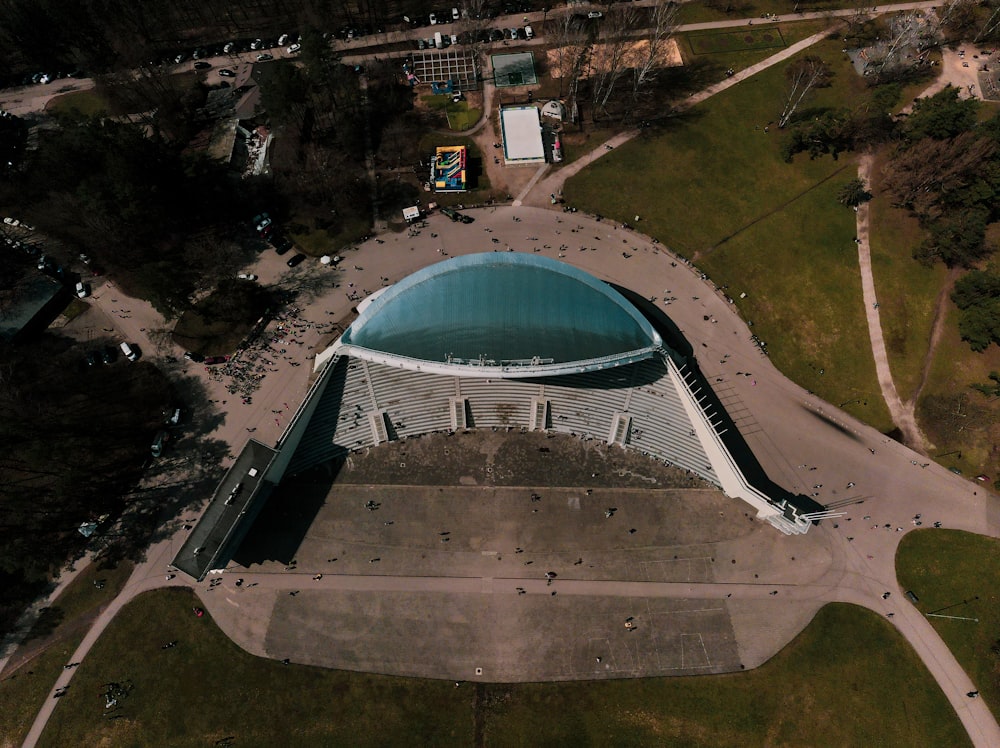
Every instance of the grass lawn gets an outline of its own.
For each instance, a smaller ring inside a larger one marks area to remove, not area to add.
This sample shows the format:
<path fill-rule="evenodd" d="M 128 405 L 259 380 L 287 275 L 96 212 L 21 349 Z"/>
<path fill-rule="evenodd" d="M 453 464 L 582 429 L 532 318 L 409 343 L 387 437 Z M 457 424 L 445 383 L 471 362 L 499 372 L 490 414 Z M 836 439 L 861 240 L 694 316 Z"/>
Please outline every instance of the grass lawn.
<path fill-rule="evenodd" d="M 979 619 L 978 623 L 964 620 L 933 618 L 928 619 L 968 674 L 995 716 L 1000 719 L 1000 652 L 990 651 L 1000 640 L 1000 540 L 961 531 L 945 530 L 921 530 L 905 535 L 899 547 L 896 559 L 897 576 L 904 589 L 912 589 L 919 598 L 918 608 L 925 613 L 948 607 L 944 614 Z"/>
<path fill-rule="evenodd" d="M 270 302 L 267 291 L 262 287 L 243 280 L 238 287 L 234 280 L 222 283 L 207 297 L 181 315 L 174 327 L 172 335 L 176 344 L 187 350 L 208 356 L 231 354 L 266 311 Z"/>
<path fill-rule="evenodd" d="M 925 356 L 929 346 L 937 295 L 947 277 L 947 271 L 941 263 L 930 267 L 913 260 L 912 253 L 925 237 L 919 222 L 904 210 L 892 207 L 888 196 L 881 194 L 879 180 L 885 160 L 878 157 L 873 168 L 873 191 L 876 196 L 870 204 L 870 242 L 873 272 L 881 322 L 894 383 L 903 400 L 911 398 L 919 385 Z"/>
<path fill-rule="evenodd" d="M 334 234 L 325 229 L 309 228 L 293 217 L 292 225 L 302 226 L 302 231 L 289 231 L 289 236 L 301 251 L 310 256 L 319 257 L 325 254 L 330 254 L 342 248 L 358 242 L 371 233 L 371 222 L 366 218 L 359 216 L 344 220 L 341 225 L 341 230 Z"/>
<path fill-rule="evenodd" d="M 475 723 L 482 724 L 482 745 L 694 745 L 717 746 L 790 745 L 969 745 L 955 713 L 910 648 L 879 615 L 842 603 L 825 607 L 803 633 L 772 661 L 754 671 L 735 675 L 547 684 L 455 686 L 450 682 L 377 676 L 278 663 L 243 653 L 206 618 L 191 615 L 196 598 L 187 590 L 165 590 L 143 595 L 114 621 L 81 667 L 67 696 L 62 699 L 39 745 L 48 746 L 117 744 L 203 746 L 231 735 L 235 746 L 475 745 Z M 106 720 L 101 686 L 112 681 L 131 688 L 114 720 Z M 162 642 L 179 640 L 176 649 L 160 650 Z"/>
<path fill-rule="evenodd" d="M 434 95 L 421 96 L 421 100 L 433 111 L 439 112 L 447 119 L 448 125 L 453 131 L 463 131 L 469 129 L 479 121 L 482 113 L 480 109 L 470 108 L 466 101 L 453 102 L 451 95 L 438 94 Z"/>
<path fill-rule="evenodd" d="M 63 310 L 61 314 L 67 322 L 72 320 L 89 310 L 90 306 L 88 303 L 78 298 L 73 298 Z"/>
<path fill-rule="evenodd" d="M 680 4 L 677 22 L 683 24 L 723 20 L 746 19 L 756 19 L 765 13 L 778 14 L 783 20 L 798 17 L 793 10 L 793 5 L 803 12 L 829 11 L 844 8 L 854 8 L 858 6 L 837 2 L 829 4 L 817 2 L 802 2 L 795 5 L 782 0 L 750 0 L 744 3 L 733 3 L 728 6 L 731 10 L 727 13 L 727 3 L 714 2 L 710 5 L 702 0 Z M 762 18 L 753 25 L 765 23 Z"/>
<path fill-rule="evenodd" d="M 717 40 L 713 50 L 710 45 L 710 38 L 719 35 L 717 31 L 694 31 L 678 34 L 677 40 L 685 62 L 685 68 L 677 71 L 682 80 L 681 89 L 683 93 L 692 93 L 724 79 L 728 68 L 739 71 L 768 58 L 782 49 L 827 28 L 829 24 L 825 19 L 765 26 L 761 31 L 770 32 L 771 39 L 764 44 L 764 33 L 758 35 L 756 28 L 753 35 L 763 43 L 747 45 L 746 41 L 723 48 L 721 39 Z M 684 81 L 685 73 L 690 80 Z"/>
<path fill-rule="evenodd" d="M 727 291 L 733 299 L 746 291 L 747 299 L 737 300 L 746 319 L 754 320 L 754 330 L 768 345 L 769 354 L 779 368 L 794 381 L 850 412 L 884 432 L 892 429 L 892 423 L 877 382 L 874 359 L 867 344 L 867 330 L 856 249 L 852 240 L 855 235 L 855 213 L 836 203 L 836 191 L 856 173 L 849 162 L 847 169 L 731 239 L 703 258 L 698 265 L 714 279 L 727 278 L 731 285 Z"/>
<path fill-rule="evenodd" d="M 175 342 L 186 350 L 208 356 L 232 354 L 240 342 L 252 327 L 252 321 L 248 321 L 245 325 L 233 326 L 229 321 L 208 319 L 192 309 L 183 313 L 176 324 L 172 334 Z"/>
<path fill-rule="evenodd" d="M 949 300 L 943 335 L 935 352 L 927 383 L 917 405 L 917 414 L 920 424 L 935 447 L 930 456 L 948 455 L 938 462 L 949 467 L 958 467 L 968 478 L 984 473 L 990 477 L 990 486 L 1000 475 L 1000 455 L 992 448 L 1000 439 L 1000 400 L 987 398 L 969 387 L 973 383 L 987 383 L 990 371 L 1000 371 L 1000 347 L 994 345 L 979 354 L 972 352 L 967 343 L 961 340 L 958 331 L 958 311 Z"/>
<path fill-rule="evenodd" d="M 846 407 L 878 429 L 892 428 L 877 384 L 873 360 L 866 344 L 859 347 L 858 338 L 867 339 L 855 244 L 854 213 L 835 201 L 836 190 L 854 176 L 856 168 L 850 158 L 812 160 L 800 154 L 791 165 L 781 159 L 782 133 L 772 126 L 767 134 L 762 128 L 778 116 L 785 87 L 785 63 L 773 67 L 691 109 L 658 132 L 634 140 L 601 159 L 567 182 L 564 193 L 568 203 L 624 221 L 640 213 L 645 231 L 692 260 L 735 298 L 745 291 L 748 298 L 736 301 L 745 317 L 755 322 L 755 332 L 766 341 L 776 364 L 794 380 L 835 404 L 861 400 Z M 868 91 L 834 41 L 823 41 L 808 50 L 828 61 L 834 72 L 831 88 L 819 90 L 808 106 L 817 108 L 861 101 Z"/>
<path fill-rule="evenodd" d="M 757 670 L 735 675 L 496 687 L 501 696 L 487 716 L 487 745 L 624 745 L 747 746 L 770 745 L 802 746 L 969 745 L 968 738 L 946 699 L 909 646 L 876 614 L 850 605 L 836 604 L 824 607 L 809 626 L 779 655 Z"/>
<path fill-rule="evenodd" d="M 19 745 L 22 741 L 62 670 L 82 640 L 93 617 L 101 606 L 108 604 L 120 591 L 132 570 L 132 564 L 123 563 L 114 569 L 99 569 L 93 564 L 83 571 L 65 590 L 48 612 L 44 613 L 23 648 L 13 656 L 12 662 L 19 662 L 23 652 L 37 649 L 37 654 L 15 672 L 0 681 L 0 746 Z M 105 583 L 101 590 L 94 586 L 94 581 L 99 579 Z"/>
<path fill-rule="evenodd" d="M 86 117 L 99 116 L 107 113 L 111 106 L 96 92 L 91 89 L 71 92 L 59 95 L 53 98 L 46 104 L 45 109 L 49 114 L 63 113 L 68 114 L 75 112 Z"/>
<path fill-rule="evenodd" d="M 471 745 L 473 741 L 472 688 L 456 689 L 451 681 L 431 681 L 350 673 L 303 666 L 290 666 L 246 654 L 217 629 L 208 616 L 196 618 L 190 610 L 198 601 L 188 590 L 172 589 L 149 593 L 127 606 L 110 626 L 80 668 L 68 693 L 62 700 L 39 744 L 47 746 L 140 745 L 205 746 L 232 735 L 237 746 L 322 746 Z M 113 720 L 107 720 L 102 685 L 113 682 L 132 687 Z M 162 643 L 179 640 L 175 649 L 161 650 Z"/>
<path fill-rule="evenodd" d="M 778 26 L 768 26 L 755 29 L 751 28 L 735 31 L 704 31 L 687 33 L 686 39 L 693 54 L 723 53 L 756 49 L 780 49 L 786 46 Z"/>

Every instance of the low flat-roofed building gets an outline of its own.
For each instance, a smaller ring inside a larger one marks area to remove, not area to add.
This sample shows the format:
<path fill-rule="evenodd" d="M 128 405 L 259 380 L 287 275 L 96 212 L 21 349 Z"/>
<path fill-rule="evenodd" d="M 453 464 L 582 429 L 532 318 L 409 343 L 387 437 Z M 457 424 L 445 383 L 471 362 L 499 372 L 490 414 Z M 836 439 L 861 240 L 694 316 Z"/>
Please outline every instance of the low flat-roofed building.
<path fill-rule="evenodd" d="M 534 105 L 520 106 L 502 107 L 500 113 L 504 158 L 506 165 L 515 165 L 541 163 L 546 162 L 539 111 Z"/>
<path fill-rule="evenodd" d="M 231 555 L 237 548 L 274 487 L 274 483 L 267 478 L 268 470 L 276 454 L 274 450 L 251 438 L 219 485 L 203 515 L 171 562 L 174 567 L 199 581 L 214 569 L 224 568 Z"/>

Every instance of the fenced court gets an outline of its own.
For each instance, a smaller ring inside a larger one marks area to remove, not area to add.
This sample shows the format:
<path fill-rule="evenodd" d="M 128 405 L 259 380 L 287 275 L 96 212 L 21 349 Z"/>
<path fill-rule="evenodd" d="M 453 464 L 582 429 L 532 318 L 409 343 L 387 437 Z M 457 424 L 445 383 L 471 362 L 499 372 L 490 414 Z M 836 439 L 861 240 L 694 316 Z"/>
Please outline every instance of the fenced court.
<path fill-rule="evenodd" d="M 692 52 L 697 55 L 775 48 L 784 48 L 786 44 L 777 26 L 759 29 L 746 28 L 741 30 L 687 34 L 687 39 Z"/>
<path fill-rule="evenodd" d="M 538 81 L 534 66 L 533 53 L 529 52 L 524 53 L 498 54 L 491 56 L 491 63 L 494 70 L 494 82 L 497 87 L 504 87 L 526 85 L 536 85 Z"/>

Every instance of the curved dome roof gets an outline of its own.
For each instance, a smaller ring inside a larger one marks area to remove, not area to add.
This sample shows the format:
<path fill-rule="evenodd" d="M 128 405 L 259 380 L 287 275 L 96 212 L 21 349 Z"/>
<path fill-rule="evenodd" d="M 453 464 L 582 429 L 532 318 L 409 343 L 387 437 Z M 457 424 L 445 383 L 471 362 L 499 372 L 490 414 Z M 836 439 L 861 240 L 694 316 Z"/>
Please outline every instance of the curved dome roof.
<path fill-rule="evenodd" d="M 623 296 L 605 283 L 572 266 L 535 255 L 508 253 L 484 253 L 453 258 L 423 269 L 392 286 L 372 300 L 340 340 L 357 354 L 363 351 L 376 354 L 378 359 L 412 366 L 419 362 L 478 367 L 495 376 L 498 369 L 520 371 L 522 376 L 567 369 L 569 363 L 577 371 L 625 363 L 646 357 L 663 342 L 652 326 Z"/>

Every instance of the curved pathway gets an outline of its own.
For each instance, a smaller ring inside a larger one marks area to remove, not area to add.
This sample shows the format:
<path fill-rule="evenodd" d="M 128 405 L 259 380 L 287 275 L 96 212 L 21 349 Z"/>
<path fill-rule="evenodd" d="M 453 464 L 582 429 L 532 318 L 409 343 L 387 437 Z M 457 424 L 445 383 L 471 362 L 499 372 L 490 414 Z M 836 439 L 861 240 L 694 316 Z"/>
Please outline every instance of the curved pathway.
<path fill-rule="evenodd" d="M 879 308 L 872 270 L 869 234 L 869 204 L 866 200 L 857 207 L 857 243 L 864 304 L 871 348 L 875 363 L 877 376 L 884 400 L 896 425 L 901 431 L 906 444 L 922 454 L 926 454 L 928 443 L 916 421 L 913 400 L 903 401 L 896 389 L 890 368 L 881 325 Z M 865 185 L 869 185 L 873 160 L 872 153 L 865 153 L 859 158 L 858 177 Z"/>
<path fill-rule="evenodd" d="M 804 492 L 811 483 L 826 484 L 822 502 L 850 502 L 847 518 L 814 528 L 807 536 L 774 539 L 781 548 L 823 548 L 829 562 L 798 572 L 779 559 L 762 570 L 760 582 L 701 585 L 582 580 L 561 572 L 555 588 L 565 595 L 725 596 L 752 601 L 767 596 L 780 616 L 786 601 L 846 601 L 894 615 L 892 621 L 929 668 L 978 746 L 1000 746 L 1000 728 L 982 700 L 967 700 L 965 693 L 976 688 L 925 618 L 903 598 L 895 576 L 894 555 L 915 511 L 948 527 L 1000 536 L 1000 518 L 995 497 L 974 493 L 974 486 L 934 464 L 925 469 L 913 466 L 914 453 L 786 380 L 748 341 L 748 330 L 729 305 L 697 274 L 643 237 L 582 215 L 567 218 L 551 210 L 507 207 L 469 211 L 477 220 L 473 225 L 454 224 L 439 215 L 429 218 L 430 227 L 418 236 L 386 236 L 382 247 L 373 240 L 361 247 L 343 272 L 359 286 L 378 288 L 377 278 L 387 276 L 394 281 L 440 259 L 441 255 L 489 251 L 492 236 L 501 238 L 506 246 L 558 256 L 589 272 L 649 296 L 660 296 L 666 283 L 677 299 L 667 311 L 689 339 L 705 342 L 697 357 L 707 377 L 724 379 L 727 401 L 740 409 L 739 426 L 770 477 L 790 490 Z M 453 568 L 442 570 L 440 579 L 399 576 L 330 575 L 314 581 L 302 577 L 329 569 L 302 569 L 302 573 L 251 575 L 260 585 L 247 593 L 319 584 L 330 589 L 445 589 L 460 594 L 485 594 L 483 575 L 456 576 Z M 181 533 L 153 546 L 115 603 L 99 617 L 71 661 L 81 661 L 120 608 L 139 593 L 161 586 L 182 584 L 181 579 L 165 580 L 166 566 L 183 537 Z M 223 631 L 232 632 L 241 610 L 229 607 L 221 593 L 209 594 L 206 583 L 195 589 Z M 545 589 L 543 580 L 498 572 L 488 594 L 508 600 L 519 585 L 533 594 Z M 319 306 L 339 318 L 349 313 L 352 303 L 334 292 Z M 25 745 L 34 746 L 58 700 L 48 698 Z M 565 252 L 554 249 L 563 241 L 584 242 L 595 250 L 580 253 L 575 245 Z M 616 248 L 623 239 L 636 251 L 625 261 Z M 732 366 L 753 374 L 755 386 L 743 377 L 733 377 Z M 74 670 L 63 671 L 56 686 L 70 685 Z M 764 648 L 753 661 L 762 661 L 774 653 Z M 383 566 L 391 561 L 392 548 L 382 551 Z M 825 428 L 815 417 L 837 423 L 836 429 Z M 232 587 L 233 574 L 223 574 L 223 587 Z M 815 473 L 801 469 L 803 463 L 816 467 Z M 893 595 L 887 602 L 880 596 L 891 589 Z M 841 491 L 849 480 L 858 488 Z M 719 321 L 713 324 L 703 321 L 706 314 Z"/>

